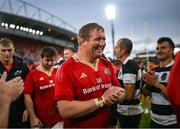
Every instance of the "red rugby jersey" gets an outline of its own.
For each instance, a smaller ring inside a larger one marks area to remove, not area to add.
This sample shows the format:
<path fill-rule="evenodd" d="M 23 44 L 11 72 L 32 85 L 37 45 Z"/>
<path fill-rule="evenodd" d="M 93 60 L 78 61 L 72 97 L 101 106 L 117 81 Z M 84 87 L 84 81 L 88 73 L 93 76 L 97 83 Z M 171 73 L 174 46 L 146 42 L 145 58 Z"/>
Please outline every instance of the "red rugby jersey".
<path fill-rule="evenodd" d="M 180 127 L 180 52 L 178 52 L 176 56 L 175 61 L 171 70 L 170 75 L 168 82 L 167 91 L 167 95 L 169 99 L 169 100 L 171 103 L 176 114 L 178 122 L 178 127 Z"/>
<path fill-rule="evenodd" d="M 96 71 L 94 70 L 89 66 L 85 64 L 78 61 L 74 55 L 73 58 L 71 58 L 61 66 L 58 70 L 55 83 L 55 98 L 57 101 L 60 100 L 78 100 L 83 101 L 102 96 L 105 90 L 106 90 L 113 85 L 118 86 L 120 86 L 118 81 L 115 75 L 114 76 L 113 68 L 110 62 L 102 58 L 99 59 L 98 64 L 98 70 Z M 65 128 L 73 127 L 74 128 L 107 128 L 108 126 L 109 113 L 108 106 L 104 106 L 103 108 L 100 108 L 96 111 L 85 116 L 73 119 L 70 119 L 64 123 Z"/>
<path fill-rule="evenodd" d="M 54 97 L 55 91 L 54 86 L 56 71 L 58 70 L 54 69 L 51 76 L 49 76 L 45 73 L 36 69 L 33 69 L 28 75 L 25 81 L 24 87 L 25 86 L 24 90 L 24 94 L 27 94 L 32 95 L 33 100 L 34 104 L 34 108 L 37 114 L 37 115 L 45 127 L 51 127 L 61 120 L 60 114 L 59 114 L 56 102 L 54 101 Z"/>

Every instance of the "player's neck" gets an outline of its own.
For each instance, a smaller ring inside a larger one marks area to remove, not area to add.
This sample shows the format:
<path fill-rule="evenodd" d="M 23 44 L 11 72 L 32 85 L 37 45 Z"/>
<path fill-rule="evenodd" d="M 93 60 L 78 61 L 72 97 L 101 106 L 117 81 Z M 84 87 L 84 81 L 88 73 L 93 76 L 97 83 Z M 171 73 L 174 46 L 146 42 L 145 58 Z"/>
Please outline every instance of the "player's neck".
<path fill-rule="evenodd" d="M 41 64 L 37 67 L 38 71 L 40 71 L 45 73 L 49 76 L 51 76 L 53 69 L 53 67 L 49 69 L 44 68 Z"/>
<path fill-rule="evenodd" d="M 160 67 L 165 67 L 173 61 L 173 60 L 174 59 L 170 58 L 164 61 L 160 61 Z"/>
<path fill-rule="evenodd" d="M 87 55 L 88 54 L 78 52 L 77 55 L 80 60 L 84 62 L 91 63 L 93 64 L 97 62 L 97 59 L 96 58 L 92 58 L 89 54 Z"/>
<path fill-rule="evenodd" d="M 124 61 L 130 56 L 126 54 L 122 56 L 120 60 L 121 60 L 122 63 L 124 63 Z"/>
<path fill-rule="evenodd" d="M 85 64 L 89 66 L 94 70 L 96 71 L 98 66 L 99 59 L 91 60 L 89 59 L 91 58 L 87 59 L 89 58 L 84 58 L 86 57 L 82 55 L 77 53 L 76 56 L 77 54 L 78 61 Z"/>
<path fill-rule="evenodd" d="M 2 64 L 5 66 L 9 66 L 13 64 L 13 59 L 8 60 L 10 61 L 5 61 L 1 60 Z"/>

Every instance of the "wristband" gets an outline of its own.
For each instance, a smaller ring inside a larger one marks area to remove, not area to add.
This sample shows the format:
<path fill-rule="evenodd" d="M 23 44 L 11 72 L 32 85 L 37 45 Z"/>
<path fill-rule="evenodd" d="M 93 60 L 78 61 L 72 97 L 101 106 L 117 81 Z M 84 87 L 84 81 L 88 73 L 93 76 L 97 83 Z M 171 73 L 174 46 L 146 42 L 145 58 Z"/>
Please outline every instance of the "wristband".
<path fill-rule="evenodd" d="M 95 99 L 94 100 L 97 107 L 103 107 L 105 104 L 105 100 L 103 96 L 100 97 Z"/>

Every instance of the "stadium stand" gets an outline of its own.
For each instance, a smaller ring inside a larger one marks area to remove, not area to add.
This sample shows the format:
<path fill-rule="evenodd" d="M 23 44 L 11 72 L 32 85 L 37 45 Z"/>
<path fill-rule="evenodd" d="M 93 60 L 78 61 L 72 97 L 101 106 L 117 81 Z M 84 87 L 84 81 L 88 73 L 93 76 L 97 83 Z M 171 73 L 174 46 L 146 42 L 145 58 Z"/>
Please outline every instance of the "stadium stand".
<path fill-rule="evenodd" d="M 78 44 L 78 43 L 76 35 L 76 30 L 73 26 L 56 16 L 50 13 L 31 4 L 21 0 L 2 0 L 1 3 L 2 3 L 0 7 L 0 38 L 5 37 L 9 38 L 14 41 L 17 54 L 23 54 L 23 58 L 29 63 L 34 62 L 32 63 L 38 64 L 40 59 L 39 54 L 41 48 L 45 46 L 52 46 L 56 48 L 61 56 L 63 48 L 68 46 L 73 47 L 76 51 Z"/>

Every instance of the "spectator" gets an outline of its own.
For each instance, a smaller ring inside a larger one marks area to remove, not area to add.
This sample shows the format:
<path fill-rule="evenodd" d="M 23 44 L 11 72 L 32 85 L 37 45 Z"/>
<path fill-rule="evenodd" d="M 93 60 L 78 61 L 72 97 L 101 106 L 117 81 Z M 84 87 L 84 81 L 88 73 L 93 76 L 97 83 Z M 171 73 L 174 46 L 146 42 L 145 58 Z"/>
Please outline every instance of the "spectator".
<path fill-rule="evenodd" d="M 7 73 L 7 81 L 12 79 L 18 76 L 22 78 L 24 80 L 29 71 L 28 67 L 23 62 L 23 60 L 15 56 L 14 55 L 15 48 L 14 47 L 13 41 L 7 38 L 2 38 L 0 41 L 0 74 L 2 74 L 5 70 Z M 9 118 L 8 127 L 11 128 L 30 128 L 30 123 L 28 119 L 28 114 L 26 110 L 25 111 L 24 96 L 22 93 L 16 100 L 11 103 L 10 108 Z"/>
<path fill-rule="evenodd" d="M 64 58 L 60 57 L 55 65 L 56 69 L 57 68 L 63 63 L 69 59 L 69 58 L 73 56 L 75 52 L 74 48 L 70 47 L 65 47 L 63 53 L 64 53 L 64 57 L 62 57 Z"/>
<path fill-rule="evenodd" d="M 1 104 L 0 109 L 0 128 L 7 128 L 8 124 L 9 109 L 10 107 L 11 102 L 17 99 L 22 92 L 23 90 L 23 82 L 20 77 L 17 77 L 11 80 L 7 81 L 6 82 L 7 74 L 8 73 L 4 72 L 0 79 L 0 106 Z"/>
<path fill-rule="evenodd" d="M 25 58 L 25 53 L 23 49 L 21 48 L 16 48 L 15 51 L 15 55 L 20 58 L 23 59 L 23 62 L 28 65 L 32 65 L 33 63 L 33 62 L 30 58 L 26 57 Z"/>
<path fill-rule="evenodd" d="M 55 87 L 55 95 L 60 113 L 65 120 L 64 124 L 65 128 L 108 128 L 109 112 L 108 105 L 112 104 L 123 99 L 125 95 L 124 90 L 120 86 L 115 76 L 111 63 L 105 59 L 101 58 L 105 45 L 105 33 L 103 27 L 96 23 L 88 23 L 81 28 L 78 33 L 79 47 L 78 52 L 75 54 L 68 60 L 59 67 L 56 78 Z"/>
<path fill-rule="evenodd" d="M 159 67 L 155 68 L 153 72 L 149 72 L 145 73 L 143 79 L 150 87 L 152 100 L 151 107 L 152 112 L 151 113 L 151 127 L 154 128 L 171 128 L 176 127 L 177 124 L 176 119 L 175 113 L 173 111 L 171 107 L 171 105 L 166 96 L 166 87 L 168 82 L 170 71 L 171 68 L 174 62 L 173 60 L 174 48 L 175 46 L 172 40 L 168 37 L 162 37 L 157 41 L 156 54 L 156 55 L 160 63 Z"/>
<path fill-rule="evenodd" d="M 167 89 L 167 95 L 169 99 L 169 100 L 171 103 L 176 114 L 178 125 L 179 128 L 180 126 L 180 86 L 179 88 L 180 81 L 179 77 L 180 77 L 180 52 L 178 52 L 175 59 L 175 62 L 172 68 L 169 79 Z"/>
<path fill-rule="evenodd" d="M 119 81 L 122 87 L 125 89 L 126 93 L 126 97 L 124 101 L 122 103 L 118 104 L 117 103 L 117 107 L 118 117 L 121 128 L 138 128 L 143 110 L 140 103 L 140 93 L 141 86 L 140 88 L 141 76 L 141 70 L 136 62 L 130 56 L 133 45 L 131 40 L 126 38 L 121 38 L 123 39 L 119 39 L 114 49 L 115 54 L 117 58 L 117 59 L 121 60 L 122 64 L 118 76 Z"/>
<path fill-rule="evenodd" d="M 70 57 L 72 57 L 73 56 L 75 52 L 74 48 L 70 47 L 66 47 L 65 49 L 64 47 L 64 58 L 66 62 Z"/>
<path fill-rule="evenodd" d="M 54 126 L 59 128 L 63 128 L 63 123 L 59 121 L 61 120 L 58 110 L 56 102 L 54 100 L 54 85 L 55 77 L 57 69 L 56 70 L 53 66 L 53 62 L 55 61 L 57 52 L 56 51 L 56 50 L 50 47 L 44 47 L 41 51 L 41 62 L 39 66 L 38 66 L 29 73 L 25 81 L 25 87 L 24 91 L 25 97 L 25 102 L 28 112 L 29 112 L 33 128 L 34 127 L 36 127 L 41 128 L 39 127 L 51 128 Z"/>
<path fill-rule="evenodd" d="M 64 63 L 65 60 L 64 60 L 63 56 L 60 55 L 59 59 L 56 61 L 55 66 L 57 68 L 63 63 Z"/>

